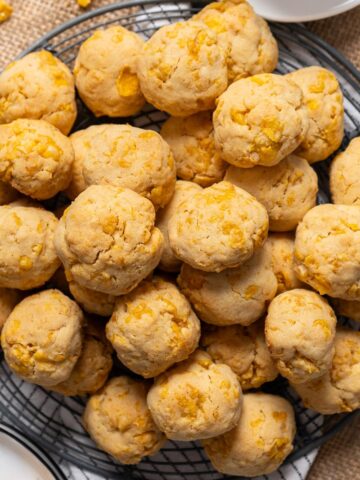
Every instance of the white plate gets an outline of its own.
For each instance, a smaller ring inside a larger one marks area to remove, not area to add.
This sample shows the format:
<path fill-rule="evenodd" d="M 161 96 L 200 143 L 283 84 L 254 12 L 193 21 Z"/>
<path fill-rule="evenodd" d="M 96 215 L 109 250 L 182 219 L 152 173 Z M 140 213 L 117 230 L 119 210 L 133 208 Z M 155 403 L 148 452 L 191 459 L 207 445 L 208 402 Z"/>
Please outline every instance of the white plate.
<path fill-rule="evenodd" d="M 282 22 L 303 22 L 330 17 L 347 11 L 355 7 L 360 4 L 360 0 L 249 0 L 249 2 L 254 8 L 257 13 L 268 20 Z"/>
<path fill-rule="evenodd" d="M 14 429 L 8 425 L 0 424 L 0 478 L 4 480 L 16 480 L 20 479 L 27 480 L 66 480 L 65 477 L 50 457 L 41 449 L 28 439 L 19 431 Z"/>

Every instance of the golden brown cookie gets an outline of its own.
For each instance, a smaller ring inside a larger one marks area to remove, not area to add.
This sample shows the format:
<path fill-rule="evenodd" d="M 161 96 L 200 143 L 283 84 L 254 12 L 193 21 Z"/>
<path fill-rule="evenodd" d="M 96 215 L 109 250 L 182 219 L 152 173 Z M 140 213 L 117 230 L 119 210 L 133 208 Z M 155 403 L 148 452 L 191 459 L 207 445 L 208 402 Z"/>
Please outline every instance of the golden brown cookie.
<path fill-rule="evenodd" d="M 210 186 L 214 183 L 221 181 L 224 175 L 227 164 L 221 159 L 219 154 L 215 148 L 212 119 L 212 112 L 202 112 L 186 117 L 170 117 L 163 125 L 160 133 L 170 146 L 175 160 L 177 176 L 181 179 L 194 182 L 204 187 Z"/>
<path fill-rule="evenodd" d="M 59 223 L 55 236 L 55 248 L 66 270 L 74 281 L 87 288 L 115 296 L 127 293 L 134 288 L 155 268 L 161 257 L 163 246 L 163 238 L 161 232 L 154 226 L 155 220 L 155 210 L 151 202 L 131 190 L 118 187 L 99 185 L 93 185 L 80 194 L 65 212 Z"/>
<path fill-rule="evenodd" d="M 270 304 L 265 322 L 265 334 L 267 344 L 274 362 L 280 373 L 294 383 L 303 383 L 322 376 L 330 367 L 334 352 L 334 342 L 336 323 L 336 315 L 325 299 L 316 293 L 302 289 L 293 289 L 277 296 Z"/>
<path fill-rule="evenodd" d="M 339 204 L 356 205 L 360 205 L 360 136 L 352 140 L 346 149 L 335 157 L 331 162 L 330 175 L 330 189 L 333 203 Z"/>
<path fill-rule="evenodd" d="M 186 264 L 182 266 L 178 281 L 181 290 L 191 303 L 201 319 L 205 322 L 215 325 L 221 326 L 237 324 L 247 326 L 259 319 L 265 312 L 267 304 L 275 296 L 277 288 L 277 281 L 271 267 L 270 257 L 266 249 L 260 249 L 248 260 L 238 268 L 225 270 L 219 273 L 207 272 L 197 270 Z"/>
<path fill-rule="evenodd" d="M 238 421 L 241 413 L 242 394 L 240 385 L 235 374 L 227 365 L 214 363 L 209 355 L 198 349 L 189 359 L 173 367 L 155 379 L 155 383 L 151 388 L 147 397 L 148 405 L 154 420 L 160 430 L 164 432 L 168 438 L 176 440 L 193 440 L 212 437 L 223 433 L 234 427 Z"/>
<path fill-rule="evenodd" d="M 75 90 L 73 77 L 67 66 L 49 52 L 43 50 L 31 53 L 8 65 L 0 76 L 0 123 L 8 123 L 21 118 L 45 120 L 55 126 L 65 135 L 69 133 L 75 121 L 77 113 L 75 98 Z"/>
<path fill-rule="evenodd" d="M 176 257 L 195 268 L 210 272 L 219 272 L 229 268 L 234 268 L 239 266 L 252 256 L 256 250 L 262 246 L 267 236 L 268 226 L 268 216 L 264 207 L 253 197 L 243 190 L 227 182 L 222 181 L 197 193 L 190 198 L 185 199 L 177 209 L 176 214 L 171 217 L 168 223 L 168 230 L 170 245 Z"/>
<path fill-rule="evenodd" d="M 318 291 L 322 295 L 326 294 L 332 297 L 348 300 L 360 300 L 360 208 L 357 206 L 324 204 L 316 206 L 307 213 L 297 228 L 295 242 L 295 272 L 298 278 Z"/>
<path fill-rule="evenodd" d="M 300 156 L 306 159 L 311 163 L 326 159 L 332 153 L 338 149 L 343 138 L 344 132 L 344 117 L 343 96 L 336 76 L 330 71 L 317 65 L 296 70 L 286 76 L 297 84 L 302 90 L 305 104 L 309 120 L 309 127 L 303 140 L 296 153 Z"/>
<path fill-rule="evenodd" d="M 4 324 L 1 337 L 1 342 L 7 364 L 11 370 L 23 379 L 29 382 L 44 386 L 52 386 L 66 380 L 70 375 L 81 353 L 82 345 L 82 333 L 83 315 L 76 303 L 57 290 L 46 290 L 39 293 L 29 296 L 23 300 L 14 308 Z"/>
<path fill-rule="evenodd" d="M 77 136 L 73 142 L 75 153 L 75 171 L 74 182 L 75 192 L 94 184 L 109 185 L 128 188 L 151 200 L 155 208 L 164 207 L 172 197 L 174 190 L 176 178 L 175 164 L 172 154 L 168 145 L 157 132 L 150 130 L 145 130 L 127 125 L 104 124 L 89 127 L 81 133 L 77 132 Z"/>
<path fill-rule="evenodd" d="M 247 169 L 230 166 L 227 171 L 224 179 L 247 191 L 263 204 L 267 210 L 269 217 L 269 229 L 272 231 L 287 231 L 294 230 L 305 214 L 309 210 L 316 205 L 316 197 L 318 189 L 318 180 L 315 172 L 306 160 L 294 155 L 290 155 L 277 164 L 271 167 L 257 166 Z"/>
<path fill-rule="evenodd" d="M 180 270 L 182 261 L 176 257 L 171 248 L 168 233 L 168 224 L 171 217 L 177 214 L 177 208 L 187 197 L 191 198 L 197 192 L 201 191 L 201 187 L 195 183 L 186 181 L 178 180 L 175 185 L 175 191 L 169 203 L 164 208 L 157 210 L 156 225 L 164 236 L 164 248 L 159 265 L 162 270 L 172 272 L 176 272 Z"/>
<path fill-rule="evenodd" d="M 147 101 L 157 108 L 175 116 L 187 116 L 202 111 L 214 109 L 216 99 L 227 87 L 227 72 L 225 51 L 218 45 L 216 34 L 202 23 L 193 21 L 175 23 L 160 28 L 146 43 L 138 60 L 138 73 L 141 89 Z"/>
<path fill-rule="evenodd" d="M 90 397 L 83 415 L 84 426 L 92 438 L 100 448 L 110 454 L 117 460 L 125 464 L 135 464 L 140 462 L 142 458 L 157 453 L 165 441 L 164 435 L 159 431 L 151 417 L 146 401 L 146 397 L 149 387 L 147 383 L 134 380 L 125 376 L 112 378 L 97 394 Z"/>
<path fill-rule="evenodd" d="M 87 324 L 84 330 L 83 344 L 80 357 L 78 359 L 69 377 L 64 381 L 51 387 L 49 389 L 66 396 L 79 396 L 88 394 L 92 394 L 99 390 L 105 383 L 111 370 L 113 364 L 112 359 L 112 349 L 105 337 L 102 325 L 93 319 L 87 319 Z"/>
<path fill-rule="evenodd" d="M 240 420 L 236 427 L 223 435 L 201 442 L 214 468 L 221 473 L 245 477 L 255 477 L 273 472 L 280 466 L 293 449 L 293 442 L 296 431 L 294 412 L 290 403 L 282 397 L 258 392 L 260 393 L 248 393 L 244 395 L 243 410 Z"/>
<path fill-rule="evenodd" d="M 106 317 L 110 317 L 112 315 L 117 297 L 109 294 L 104 293 L 99 291 L 93 290 L 81 285 L 73 280 L 69 274 L 69 282 L 68 284 L 71 294 L 79 305 L 83 308 L 86 312 Z"/>
<path fill-rule="evenodd" d="M 353 411 L 360 408 L 360 332 L 343 328 L 339 328 L 336 333 L 335 338 L 335 352 L 330 370 L 323 376 L 310 382 L 298 385 L 293 385 L 293 387 L 300 396 L 305 406 L 326 415 Z"/>
<path fill-rule="evenodd" d="M 134 115 L 143 107 L 145 100 L 140 90 L 136 64 L 144 42 L 137 34 L 117 25 L 104 29 L 95 31 L 81 46 L 75 61 L 74 72 L 76 87 L 82 100 L 96 116 L 123 117 Z"/>
<path fill-rule="evenodd" d="M 278 285 L 277 294 L 296 288 L 309 288 L 306 284 L 302 282 L 296 277 L 294 269 L 294 235 L 291 233 L 271 233 L 268 237 L 265 245 L 271 255 L 272 268 L 277 280 Z"/>
<path fill-rule="evenodd" d="M 34 120 L 20 119 L 8 124 L 0 126 L 0 179 L 24 194 L 38 200 L 49 199 L 68 186 L 74 157 L 74 153 L 70 140 L 55 127 L 44 120 Z"/>
<path fill-rule="evenodd" d="M 266 382 L 272 381 L 278 376 L 278 372 L 271 357 L 265 341 L 263 320 L 246 327 L 236 325 L 225 327 L 214 327 L 204 331 L 202 336 L 201 343 L 202 348 L 209 354 L 216 363 L 222 363 L 228 365 L 238 377 L 242 390 L 246 390 L 260 387 Z"/>
<path fill-rule="evenodd" d="M 0 287 L 15 288 L 23 290 L 28 290 L 43 285 L 55 272 L 60 265 L 60 261 L 57 256 L 54 245 L 54 236 L 58 221 L 54 214 L 41 208 L 11 205 L 0 207 Z"/>
<path fill-rule="evenodd" d="M 286 77 L 273 74 L 261 74 L 235 81 L 218 99 L 213 119 L 215 136 L 215 144 L 222 158 L 228 162 L 240 168 L 250 168 L 256 165 L 271 166 L 275 165 L 294 151 L 303 140 L 308 127 L 308 117 L 303 102 L 303 95 L 301 89 L 296 84 Z"/>
<path fill-rule="evenodd" d="M 252 7 L 246 1 L 232 0 L 234 1 L 223 0 L 211 3 L 201 10 L 193 19 L 202 22 L 208 27 L 216 33 L 219 45 L 227 52 L 227 56 L 228 78 L 230 82 L 256 74 L 268 72 L 272 72 L 276 67 L 278 59 L 278 46 L 265 20 L 256 15 Z"/>
<path fill-rule="evenodd" d="M 113 346 L 121 362 L 131 370 L 146 378 L 154 377 L 162 373 L 175 363 L 185 360 L 198 346 L 200 334 L 200 323 L 187 300 L 173 284 L 158 277 L 154 277 L 150 280 L 145 280 L 129 294 L 118 298 L 112 317 L 106 326 L 106 336 Z"/>

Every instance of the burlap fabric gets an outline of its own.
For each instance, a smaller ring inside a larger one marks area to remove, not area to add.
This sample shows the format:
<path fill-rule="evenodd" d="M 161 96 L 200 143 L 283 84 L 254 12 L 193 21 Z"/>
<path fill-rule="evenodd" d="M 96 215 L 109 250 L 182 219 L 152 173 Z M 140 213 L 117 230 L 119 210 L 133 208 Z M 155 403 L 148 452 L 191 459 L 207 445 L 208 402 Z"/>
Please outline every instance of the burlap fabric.
<path fill-rule="evenodd" d="M 0 70 L 26 47 L 51 29 L 69 19 L 83 12 L 74 0 L 8 0 L 14 8 L 14 13 L 11 20 L 0 26 Z M 360 417 L 339 433 L 321 449 L 317 459 L 310 472 L 307 480 L 337 480 L 360 479 Z M 342 52 L 360 69 L 360 6 L 350 12 L 325 20 L 309 23 L 308 27 Z M 109 3 L 109 0 L 93 0 L 91 8 L 96 8 Z"/>

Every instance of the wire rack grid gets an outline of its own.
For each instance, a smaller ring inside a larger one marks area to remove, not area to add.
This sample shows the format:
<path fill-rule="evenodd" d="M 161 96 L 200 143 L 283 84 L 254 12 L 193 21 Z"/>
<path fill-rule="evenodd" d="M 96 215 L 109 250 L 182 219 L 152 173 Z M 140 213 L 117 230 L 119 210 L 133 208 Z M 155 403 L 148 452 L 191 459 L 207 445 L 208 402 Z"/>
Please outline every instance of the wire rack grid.
<path fill-rule="evenodd" d="M 90 471 L 109 478 L 160 480 L 194 479 L 199 480 L 219 480 L 225 477 L 214 471 L 208 459 L 197 442 L 168 442 L 158 455 L 144 459 L 138 466 L 123 466 L 95 447 L 84 430 L 80 421 L 86 398 L 66 398 L 26 383 L 11 373 L 0 356 L 0 412 L 14 425 L 25 431 L 35 441 L 62 458 Z M 188 19 L 207 2 L 188 3 L 164 1 L 143 0 L 117 3 L 89 12 L 58 27 L 38 41 L 21 55 L 41 49 L 49 50 L 72 68 L 80 44 L 97 29 L 119 24 L 138 33 L 144 38 L 148 38 L 161 26 Z M 345 137 L 341 149 L 345 148 L 349 141 L 360 133 L 360 72 L 337 51 L 300 25 L 288 25 L 272 24 L 271 28 L 278 41 L 280 50 L 279 73 L 284 73 L 309 65 L 318 64 L 330 69 L 337 75 L 343 90 L 345 106 Z M 292 402 L 296 411 L 297 431 L 294 451 L 286 461 L 291 462 L 320 445 L 354 417 L 356 413 L 325 417 L 305 408 L 283 378 L 265 386 L 264 391 L 280 394 Z M 158 130 L 167 115 L 148 106 L 136 117 L 121 119 L 95 118 L 78 98 L 79 115 L 74 130 L 100 123 L 129 123 L 138 127 Z M 329 201 L 328 171 L 330 159 L 315 166 L 319 179 L 320 192 L 317 200 L 321 203 Z M 345 319 L 339 318 L 339 322 L 352 323 Z"/>

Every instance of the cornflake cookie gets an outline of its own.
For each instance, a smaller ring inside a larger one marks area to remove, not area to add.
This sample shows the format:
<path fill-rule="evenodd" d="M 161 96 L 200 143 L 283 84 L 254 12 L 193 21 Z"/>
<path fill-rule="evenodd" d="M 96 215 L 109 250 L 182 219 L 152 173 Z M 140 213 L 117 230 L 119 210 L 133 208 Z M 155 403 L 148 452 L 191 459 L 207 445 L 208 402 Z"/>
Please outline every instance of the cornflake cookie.
<path fill-rule="evenodd" d="M 182 179 L 194 182 L 204 187 L 210 186 L 214 183 L 221 181 L 224 175 L 227 164 L 221 159 L 219 153 L 215 150 L 212 119 L 212 112 L 202 112 L 186 117 L 171 117 L 162 125 L 161 134 L 170 146 L 175 158 L 177 176 Z"/>
<path fill-rule="evenodd" d="M 138 74 L 141 89 L 147 101 L 157 108 L 175 116 L 187 116 L 201 111 L 212 110 L 215 106 L 215 99 L 227 88 L 226 52 L 218 45 L 217 36 L 213 31 L 200 22 L 191 21 L 189 22 L 180 22 L 162 27 L 146 42 L 138 61 Z"/>
<path fill-rule="evenodd" d="M 334 351 L 334 342 L 336 323 L 336 316 L 326 300 L 316 293 L 302 289 L 294 289 L 279 295 L 270 303 L 265 323 L 265 334 L 268 347 L 275 364 L 280 373 L 294 383 L 302 383 L 322 376 L 330 367 Z"/>
<path fill-rule="evenodd" d="M 74 153 L 70 140 L 55 127 L 44 120 L 19 119 L 9 124 L 0 125 L 0 179 L 15 188 L 22 193 L 38 200 L 44 200 L 52 197 L 68 186 L 70 179 L 70 174 L 74 157 Z"/>
<path fill-rule="evenodd" d="M 227 365 L 214 363 L 209 355 L 198 349 L 189 359 L 172 368 L 155 379 L 155 383 L 150 389 L 147 399 L 152 416 L 159 428 L 169 439 L 187 441 L 208 438 L 224 433 L 234 427 L 240 418 L 242 401 L 242 393 L 240 385 L 235 374 Z"/>
<path fill-rule="evenodd" d="M 134 380 L 125 376 L 113 378 L 96 394 L 90 397 L 83 415 L 84 426 L 92 438 L 100 448 L 122 463 L 127 464 L 135 464 L 140 462 L 142 458 L 157 453 L 165 442 L 165 437 L 156 427 L 146 403 L 146 396 L 149 388 L 147 383 Z"/>
<path fill-rule="evenodd" d="M 293 385 L 306 407 L 326 415 L 353 411 L 360 407 L 360 332 L 343 328 L 339 328 L 336 333 L 335 340 L 335 353 L 330 371 L 320 378 L 300 385 Z"/>
<path fill-rule="evenodd" d="M 110 317 L 112 314 L 115 306 L 115 302 L 117 297 L 115 296 L 98 291 L 92 290 L 84 286 L 83 286 L 71 279 L 71 275 L 69 275 L 69 289 L 72 295 L 76 301 L 86 312 L 106 317 Z"/>
<path fill-rule="evenodd" d="M 326 159 L 332 153 L 338 149 L 343 138 L 344 132 L 344 117 L 343 96 L 336 76 L 330 71 L 324 68 L 317 66 L 313 66 L 297 70 L 287 75 L 287 77 L 297 84 L 302 90 L 304 97 L 304 101 L 309 119 L 309 127 L 305 136 L 299 148 L 296 153 L 307 160 L 311 163 Z"/>
<path fill-rule="evenodd" d="M 318 189 L 318 180 L 315 172 L 305 159 L 298 157 L 294 155 L 290 155 L 273 167 L 268 167 L 258 166 L 246 169 L 230 166 L 227 171 L 225 176 L 225 180 L 230 182 L 252 194 L 258 201 L 264 205 L 267 210 L 269 217 L 269 229 L 273 231 L 289 231 L 295 229 L 307 211 L 316 205 L 316 197 Z"/>
<path fill-rule="evenodd" d="M 201 341 L 201 345 L 216 363 L 222 363 L 228 365 L 238 377 L 242 390 L 246 390 L 260 387 L 266 382 L 272 381 L 278 376 L 278 372 L 273 362 L 265 342 L 264 329 L 264 325 L 261 320 L 247 327 L 236 325 L 225 327 L 215 327 L 204 332 Z"/>
<path fill-rule="evenodd" d="M 277 280 L 278 287 L 277 290 L 277 294 L 297 288 L 308 288 L 308 286 L 302 282 L 296 277 L 294 269 L 294 237 L 292 233 L 271 233 L 266 241 L 266 245 L 271 255 L 272 268 Z"/>
<path fill-rule="evenodd" d="M 273 472 L 280 466 L 293 449 L 293 442 L 296 431 L 294 411 L 290 403 L 282 397 L 259 392 L 257 393 L 246 393 L 244 397 L 242 414 L 236 427 L 223 435 L 203 441 L 202 444 L 214 468 L 224 474 L 248 477 L 255 477 Z"/>
<path fill-rule="evenodd" d="M 333 202 L 337 204 L 360 205 L 360 137 L 356 137 L 350 142 L 347 148 L 333 159 L 331 163 L 330 174 L 330 188 Z"/>
<path fill-rule="evenodd" d="M 11 203 L 12 202 L 16 200 L 20 195 L 18 191 L 9 185 L 1 181 L 0 182 L 0 206 Z"/>
<path fill-rule="evenodd" d="M 227 53 L 228 78 L 230 82 L 259 73 L 272 72 L 276 67 L 278 60 L 278 48 L 277 43 L 272 35 L 267 23 L 260 17 L 256 15 L 253 9 L 247 2 L 238 0 L 230 1 L 226 1 L 215 2 L 208 5 L 192 18 L 202 22 L 217 34 L 218 43 Z"/>
<path fill-rule="evenodd" d="M 5 322 L 17 303 L 20 301 L 20 293 L 16 290 L 12 289 L 0 288 L 0 333 Z"/>
<path fill-rule="evenodd" d="M 92 394 L 99 390 L 105 383 L 111 370 L 113 364 L 112 357 L 112 349 L 105 337 L 100 324 L 94 320 L 89 321 L 85 328 L 82 351 L 69 377 L 63 382 L 51 387 L 51 390 L 66 396 L 79 396 L 88 394 Z"/>
<path fill-rule="evenodd" d="M 66 269 L 74 281 L 87 288 L 115 296 L 124 294 L 136 287 L 139 282 L 152 272 L 160 260 L 163 247 L 163 238 L 161 232 L 154 227 L 155 219 L 155 211 L 151 202 L 131 190 L 109 186 L 95 185 L 90 187 L 78 196 L 65 213 L 61 219 L 55 235 L 55 248 Z"/>
<path fill-rule="evenodd" d="M 69 133 L 75 121 L 77 113 L 75 98 L 75 90 L 73 77 L 67 66 L 49 52 L 45 50 L 31 53 L 7 66 L 0 76 L 0 123 L 9 123 L 19 118 L 30 119 L 42 119 L 54 125 L 65 135 Z"/>
<path fill-rule="evenodd" d="M 200 334 L 200 323 L 186 299 L 173 284 L 158 277 L 144 281 L 128 295 L 118 298 L 112 317 L 106 326 L 106 334 L 108 339 L 112 344 L 121 362 L 132 371 L 146 378 L 157 376 L 175 363 L 185 360 L 198 346 Z"/>
<path fill-rule="evenodd" d="M 58 221 L 53 213 L 39 208 L 10 205 L 0 207 L 0 287 L 15 288 L 23 290 L 27 290 L 41 286 L 52 276 L 60 265 L 53 243 L 55 231 Z"/>
<path fill-rule="evenodd" d="M 332 303 L 337 314 L 343 316 L 347 317 L 357 322 L 360 322 L 360 301 L 352 301 L 340 299 L 332 299 Z"/>
<path fill-rule="evenodd" d="M 252 196 L 243 190 L 229 183 L 223 181 L 205 189 L 186 199 L 180 204 L 175 215 L 171 217 L 168 223 L 168 230 L 170 245 L 175 255 L 181 260 L 195 268 L 210 272 L 219 272 L 228 268 L 235 268 L 239 266 L 252 256 L 254 252 L 262 246 L 267 236 L 268 228 L 268 216 L 264 207 Z"/>
<path fill-rule="evenodd" d="M 264 312 L 268 303 L 275 296 L 277 289 L 277 281 L 271 267 L 270 257 L 266 249 L 260 249 L 246 262 L 238 268 L 225 270 L 220 273 L 210 273 L 195 269 L 184 263 L 177 281 L 181 290 L 191 303 L 201 319 L 210 324 L 221 326 L 236 324 L 247 326 L 259 319 Z"/>
<path fill-rule="evenodd" d="M 360 300 L 360 210 L 358 206 L 324 204 L 316 206 L 307 213 L 297 228 L 295 242 L 295 272 L 298 278 L 318 291 L 322 295 L 326 294 L 330 296 L 347 300 Z"/>
<path fill-rule="evenodd" d="M 28 382 L 48 387 L 55 385 L 67 379 L 70 375 L 81 353 L 82 345 L 82 331 L 83 315 L 76 303 L 57 290 L 47 290 L 27 297 L 17 305 L 6 320 L 1 337 L 1 342 L 7 364 L 12 371 Z"/>
<path fill-rule="evenodd" d="M 164 238 L 164 248 L 159 265 L 162 270 L 171 272 L 175 272 L 179 271 L 182 263 L 174 254 L 170 245 L 168 233 L 168 223 L 171 217 L 176 214 L 179 206 L 187 197 L 192 198 L 195 193 L 200 192 L 202 187 L 192 182 L 177 180 L 174 193 L 169 203 L 164 208 L 157 210 L 156 225 L 162 233 Z"/>
<path fill-rule="evenodd" d="M 73 144 L 75 151 L 75 163 L 82 165 L 82 170 L 85 186 L 95 184 L 112 185 L 118 187 L 128 188 L 151 200 L 156 208 L 165 206 L 173 195 L 176 178 L 175 164 L 172 154 L 168 145 L 156 131 L 145 130 L 127 125 L 108 125 L 92 126 L 83 131 L 82 136 L 77 138 Z"/>
<path fill-rule="evenodd" d="M 137 34 L 118 25 L 102 30 L 98 30 L 85 41 L 81 46 L 75 62 L 74 73 L 76 87 L 82 100 L 96 116 L 124 117 L 133 115 L 140 111 L 146 102 L 141 92 L 136 71 L 136 63 L 144 42 Z"/>
<path fill-rule="evenodd" d="M 256 165 L 271 166 L 275 165 L 295 150 L 303 140 L 308 127 L 308 120 L 306 110 L 303 104 L 303 96 L 300 88 L 289 79 L 283 76 L 271 74 L 260 74 L 248 78 L 239 80 L 233 84 L 219 97 L 213 119 L 215 136 L 215 144 L 222 158 L 233 165 L 243 168 L 250 168 Z"/>

